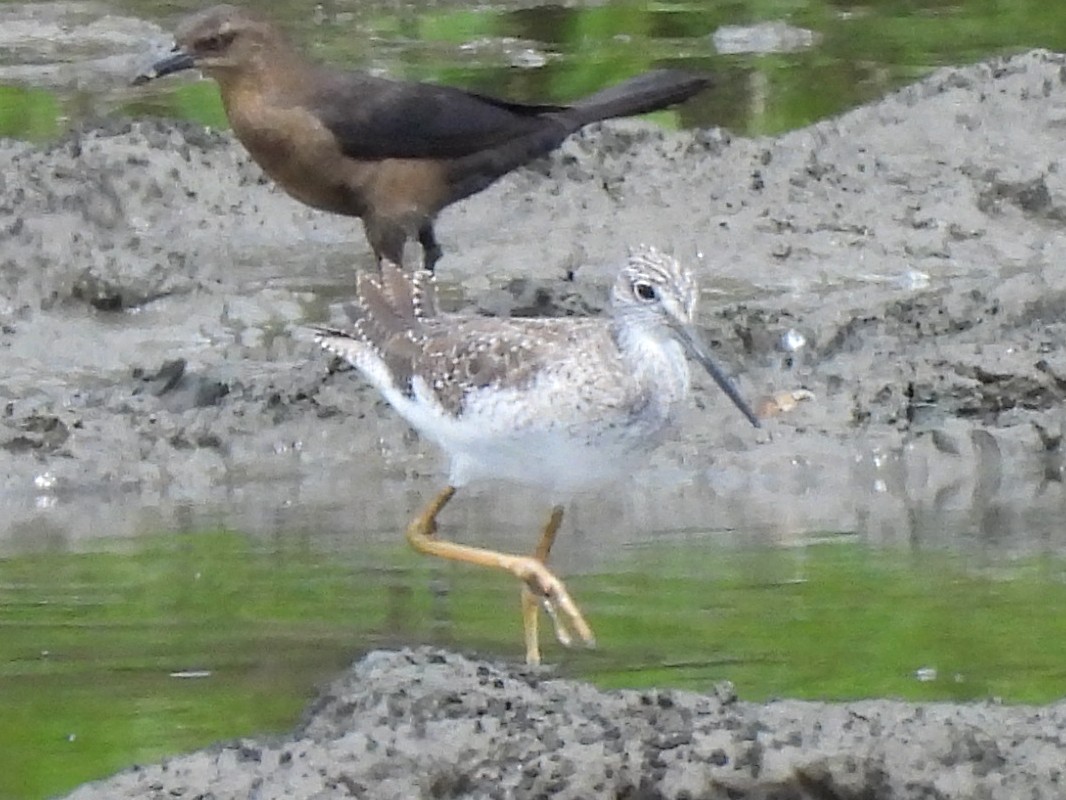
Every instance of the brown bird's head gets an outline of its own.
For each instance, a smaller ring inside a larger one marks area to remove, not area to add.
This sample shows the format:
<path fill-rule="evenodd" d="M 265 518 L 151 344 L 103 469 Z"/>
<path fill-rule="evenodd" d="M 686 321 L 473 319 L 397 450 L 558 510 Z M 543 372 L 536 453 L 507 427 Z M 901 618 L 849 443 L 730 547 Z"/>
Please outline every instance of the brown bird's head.
<path fill-rule="evenodd" d="M 285 40 L 274 26 L 247 10 L 230 5 L 218 5 L 188 17 L 179 24 L 175 36 L 175 45 L 171 55 L 157 62 L 134 79 L 135 86 L 178 71 L 197 68 L 221 83 L 238 72 L 256 72 L 275 60 L 273 53 L 288 51 Z"/>

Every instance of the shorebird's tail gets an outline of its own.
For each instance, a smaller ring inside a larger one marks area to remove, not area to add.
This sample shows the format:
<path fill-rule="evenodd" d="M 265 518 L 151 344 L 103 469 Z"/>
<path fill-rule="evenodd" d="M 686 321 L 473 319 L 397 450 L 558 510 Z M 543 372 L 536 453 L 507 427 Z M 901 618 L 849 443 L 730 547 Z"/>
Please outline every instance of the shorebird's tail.
<path fill-rule="evenodd" d="M 439 313 L 432 273 L 424 270 L 408 273 L 389 260 L 383 259 L 380 264 L 380 275 L 362 271 L 357 278 L 357 290 L 356 311 L 357 317 L 366 320 L 367 335 L 376 339 L 377 335 L 387 337 L 409 330 L 417 329 L 422 320 L 434 317 Z"/>
<path fill-rule="evenodd" d="M 357 277 L 357 296 L 353 306 L 354 326 L 351 331 L 312 325 L 316 341 L 325 349 L 354 365 L 375 382 L 379 379 L 405 386 L 408 382 L 415 362 L 420 358 L 426 334 L 422 323 L 439 315 L 435 285 L 432 273 L 424 270 L 409 274 L 391 261 L 382 260 L 380 276 L 364 271 Z"/>

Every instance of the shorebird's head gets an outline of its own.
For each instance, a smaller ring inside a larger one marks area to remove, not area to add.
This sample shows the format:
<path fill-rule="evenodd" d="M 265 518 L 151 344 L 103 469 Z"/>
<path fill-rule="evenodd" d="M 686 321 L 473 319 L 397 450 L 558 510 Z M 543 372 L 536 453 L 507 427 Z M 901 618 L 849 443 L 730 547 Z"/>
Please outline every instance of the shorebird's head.
<path fill-rule="evenodd" d="M 617 318 L 629 326 L 639 327 L 651 331 L 657 330 L 676 339 L 688 355 L 704 367 L 719 386 L 753 425 L 759 427 L 760 423 L 757 416 L 730 380 L 712 359 L 694 323 L 694 318 L 698 288 L 692 272 L 672 256 L 650 246 L 641 246 L 633 251 L 615 283 L 612 294 L 612 307 Z"/>
<path fill-rule="evenodd" d="M 691 326 L 696 305 L 698 290 L 692 272 L 681 264 L 676 258 L 653 247 L 642 245 L 632 251 L 613 288 L 612 305 L 617 314 L 650 327 L 661 325 L 672 330 L 678 326 Z"/>
<path fill-rule="evenodd" d="M 171 54 L 157 62 L 134 79 L 134 84 L 140 84 L 172 73 L 194 68 L 199 69 L 220 82 L 237 73 L 255 71 L 271 67 L 276 60 L 275 51 L 288 51 L 285 39 L 275 26 L 247 10 L 229 5 L 218 5 L 188 17 L 179 24 L 175 36 L 175 44 Z"/>

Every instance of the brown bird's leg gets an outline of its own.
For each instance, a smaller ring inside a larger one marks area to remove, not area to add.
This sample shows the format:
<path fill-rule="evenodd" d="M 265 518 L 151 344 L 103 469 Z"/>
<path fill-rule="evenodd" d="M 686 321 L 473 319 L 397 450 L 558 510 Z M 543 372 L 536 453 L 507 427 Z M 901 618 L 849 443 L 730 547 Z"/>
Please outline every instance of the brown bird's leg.
<path fill-rule="evenodd" d="M 367 216 L 364 220 L 365 233 L 377 260 L 379 268 L 382 260 L 387 260 L 397 265 L 402 266 L 407 233 L 403 226 L 388 220 L 377 217 Z"/>
<path fill-rule="evenodd" d="M 546 556 L 559 524 L 551 525 L 556 515 L 554 511 L 534 556 L 517 556 L 486 549 L 438 540 L 435 536 L 437 528 L 436 517 L 456 492 L 456 487 L 449 486 L 442 490 L 407 527 L 406 536 L 409 543 L 419 552 L 444 558 L 507 571 L 529 586 L 534 595 L 542 596 L 555 612 L 553 616 L 560 641 L 570 643 L 570 626 L 587 646 L 594 646 L 595 640 L 590 628 L 562 582 L 547 569 L 539 556 L 542 552 Z M 529 651 L 527 638 L 527 661 L 534 664 L 540 653 Z M 559 509 L 558 517 L 560 522 L 562 513 Z"/>
<path fill-rule="evenodd" d="M 418 233 L 418 238 L 423 250 L 423 268 L 430 272 L 435 271 L 435 265 L 442 255 L 443 251 L 436 239 L 432 220 L 427 219 L 420 227 Z"/>
<path fill-rule="evenodd" d="M 521 601 L 527 658 L 527 663 L 533 665 L 540 664 L 539 635 L 539 607 L 542 601 L 554 624 L 557 638 L 566 646 L 570 646 L 569 632 L 558 618 L 554 606 L 545 598 L 538 598 L 525 582 L 521 590 Z M 532 557 L 545 565 L 548 558 L 563 517 L 563 507 L 558 505 L 553 508 L 550 516 L 543 529 L 541 537 Z"/>

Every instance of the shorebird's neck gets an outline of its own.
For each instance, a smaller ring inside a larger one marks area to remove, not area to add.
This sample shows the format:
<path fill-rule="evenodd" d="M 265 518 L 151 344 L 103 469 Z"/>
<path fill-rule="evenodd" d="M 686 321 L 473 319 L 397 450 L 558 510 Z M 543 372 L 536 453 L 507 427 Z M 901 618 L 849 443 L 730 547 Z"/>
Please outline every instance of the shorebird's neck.
<path fill-rule="evenodd" d="M 621 357 L 630 369 L 631 374 L 654 390 L 655 394 L 669 405 L 679 401 L 687 394 L 690 382 L 690 375 L 683 347 L 668 328 L 662 325 L 650 324 L 622 316 L 612 320 L 612 333 L 618 346 Z"/>

